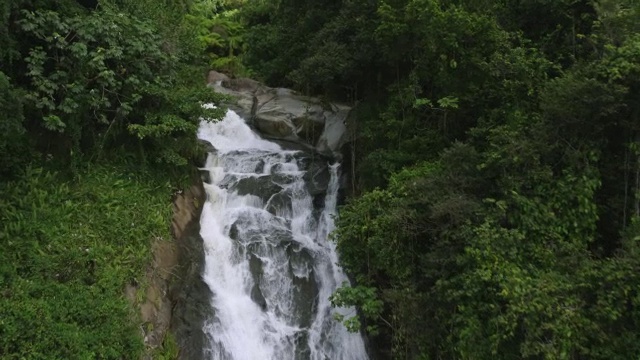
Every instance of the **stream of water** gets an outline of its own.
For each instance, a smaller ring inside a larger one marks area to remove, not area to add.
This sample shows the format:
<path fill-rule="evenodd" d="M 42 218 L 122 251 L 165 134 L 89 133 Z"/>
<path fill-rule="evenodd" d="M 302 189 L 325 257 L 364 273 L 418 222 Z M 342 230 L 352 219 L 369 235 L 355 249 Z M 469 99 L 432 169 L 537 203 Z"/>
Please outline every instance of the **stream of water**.
<path fill-rule="evenodd" d="M 201 235 L 204 241 L 205 257 L 204 280 L 212 292 L 211 304 L 213 316 L 205 321 L 204 330 L 208 340 L 204 353 L 206 359 L 227 360 L 328 360 L 366 360 L 367 356 L 361 335 L 347 331 L 342 324 L 333 319 L 334 312 L 353 316 L 355 309 L 331 308 L 329 297 L 347 278 L 338 265 L 335 245 L 327 237 L 332 230 L 339 184 L 339 164 L 299 151 L 285 150 L 275 143 L 262 139 L 248 127 L 238 115 L 230 110 L 223 120 L 216 123 L 202 122 L 197 136 L 212 143 L 217 151 L 209 154 L 205 168 L 210 173 L 210 183 L 205 185 L 208 197 L 201 216 Z"/>

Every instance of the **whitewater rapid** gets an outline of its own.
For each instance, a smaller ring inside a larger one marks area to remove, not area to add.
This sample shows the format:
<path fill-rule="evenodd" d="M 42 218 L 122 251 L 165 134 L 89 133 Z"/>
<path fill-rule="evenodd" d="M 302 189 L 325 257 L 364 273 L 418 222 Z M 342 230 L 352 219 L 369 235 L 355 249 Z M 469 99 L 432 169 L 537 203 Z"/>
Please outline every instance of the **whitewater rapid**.
<path fill-rule="evenodd" d="M 203 279 L 212 291 L 211 306 L 214 314 L 205 321 L 204 329 L 208 342 L 203 350 L 206 359 L 227 360 L 307 360 L 368 360 L 362 337 L 356 333 L 350 333 L 333 317 L 336 312 L 352 316 L 355 309 L 333 309 L 328 298 L 347 278 L 338 265 L 335 245 L 327 238 L 333 229 L 339 183 L 339 164 L 299 151 L 283 150 L 278 144 L 259 138 L 236 113 L 229 111 L 223 120 L 216 122 L 201 122 L 198 137 L 211 143 L 217 151 L 209 153 L 204 170 L 210 174 L 210 183 L 205 185 L 207 198 L 201 217 L 201 235 L 204 241 L 205 264 Z M 325 174 L 326 180 L 319 191 L 310 184 L 318 174 Z"/>

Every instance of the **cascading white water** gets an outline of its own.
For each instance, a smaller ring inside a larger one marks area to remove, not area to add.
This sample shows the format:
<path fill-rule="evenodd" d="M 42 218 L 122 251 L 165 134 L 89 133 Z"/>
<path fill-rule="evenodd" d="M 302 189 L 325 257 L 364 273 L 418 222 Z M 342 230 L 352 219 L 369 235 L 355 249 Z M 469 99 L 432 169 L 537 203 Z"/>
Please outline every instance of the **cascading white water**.
<path fill-rule="evenodd" d="M 204 352 L 206 359 L 237 360 L 303 359 L 322 360 L 366 360 L 367 356 L 361 336 L 347 331 L 342 324 L 333 319 L 334 312 L 353 312 L 353 309 L 332 309 L 329 297 L 347 278 L 339 267 L 335 246 L 327 237 L 334 227 L 332 217 L 335 213 L 339 174 L 338 164 L 330 165 L 330 175 L 322 210 L 314 209 L 314 199 L 308 188 L 307 168 L 313 159 L 301 152 L 283 150 L 276 144 L 262 139 L 252 131 L 238 115 L 230 110 L 223 120 L 216 123 L 202 122 L 197 136 L 212 143 L 217 151 L 209 154 L 205 168 L 210 174 L 211 184 L 205 185 L 208 196 L 201 217 L 201 235 L 204 241 L 205 255 L 204 280 L 212 291 L 213 316 L 205 322 L 204 330 L 209 340 Z"/>

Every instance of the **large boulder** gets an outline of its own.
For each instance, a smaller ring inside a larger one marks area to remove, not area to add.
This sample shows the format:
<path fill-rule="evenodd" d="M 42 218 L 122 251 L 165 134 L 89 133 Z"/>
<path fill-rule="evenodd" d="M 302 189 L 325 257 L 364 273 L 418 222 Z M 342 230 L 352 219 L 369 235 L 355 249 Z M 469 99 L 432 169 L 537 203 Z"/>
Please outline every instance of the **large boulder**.
<path fill-rule="evenodd" d="M 252 113 L 254 101 L 253 90 L 234 90 L 226 87 L 222 84 L 229 82 L 225 81 L 210 83 L 208 86 L 218 93 L 228 96 L 231 100 L 226 103 L 229 108 L 245 119 L 249 119 L 252 117 Z"/>
<path fill-rule="evenodd" d="M 315 146 L 323 131 L 325 121 L 324 110 L 318 100 L 313 98 L 302 96 L 288 89 L 279 88 L 277 89 L 267 89 L 255 97 L 253 120 L 254 124 L 258 130 L 267 136 L 291 140 L 293 139 L 303 141 L 310 145 Z"/>
<path fill-rule="evenodd" d="M 346 141 L 346 120 L 351 107 L 344 105 L 324 102 L 317 98 L 303 96 L 292 90 L 284 88 L 269 88 L 252 79 L 240 78 L 236 79 L 225 79 L 208 84 L 217 92 L 227 95 L 232 99 L 227 105 L 242 117 L 261 134 L 268 138 L 301 144 L 305 147 L 310 147 L 321 153 L 335 155 L 339 154 L 340 148 Z"/>
<path fill-rule="evenodd" d="M 230 79 L 228 76 L 222 73 L 215 71 L 211 70 L 208 74 L 207 81 L 207 83 L 211 84 L 212 83 L 221 83 Z"/>
<path fill-rule="evenodd" d="M 259 82 L 252 79 L 246 78 L 236 78 L 234 79 L 227 79 L 222 82 L 222 86 L 228 89 L 239 92 L 243 92 L 254 93 L 258 88 L 262 86 Z"/>
<path fill-rule="evenodd" d="M 347 122 L 351 107 L 345 105 L 335 104 L 331 104 L 332 107 L 330 111 L 324 111 L 325 119 L 323 131 L 315 146 L 321 152 L 330 152 L 336 154 L 348 140 Z"/>

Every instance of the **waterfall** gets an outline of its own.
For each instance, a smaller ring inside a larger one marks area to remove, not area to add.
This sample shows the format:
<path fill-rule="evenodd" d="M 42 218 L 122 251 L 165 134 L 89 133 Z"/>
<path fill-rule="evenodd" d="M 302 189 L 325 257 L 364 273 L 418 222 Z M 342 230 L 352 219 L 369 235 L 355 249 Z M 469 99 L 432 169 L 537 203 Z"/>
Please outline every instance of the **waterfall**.
<path fill-rule="evenodd" d="M 201 216 L 201 231 L 205 252 L 204 280 L 211 290 L 212 317 L 205 321 L 204 331 L 208 339 L 204 352 L 204 359 L 237 360 L 302 359 L 325 360 L 366 360 L 367 356 L 361 336 L 347 331 L 342 324 L 333 319 L 334 313 L 353 314 L 354 309 L 333 309 L 328 298 L 347 279 L 338 265 L 335 244 L 327 238 L 334 226 L 333 221 L 339 184 L 339 164 L 328 165 L 328 161 L 300 151 L 283 150 L 278 144 L 262 139 L 250 129 L 238 115 L 230 110 L 223 120 L 216 123 L 202 122 L 197 136 L 212 143 L 216 151 L 209 154 L 204 170 L 210 173 L 210 183 L 205 185 L 208 197 Z"/>

